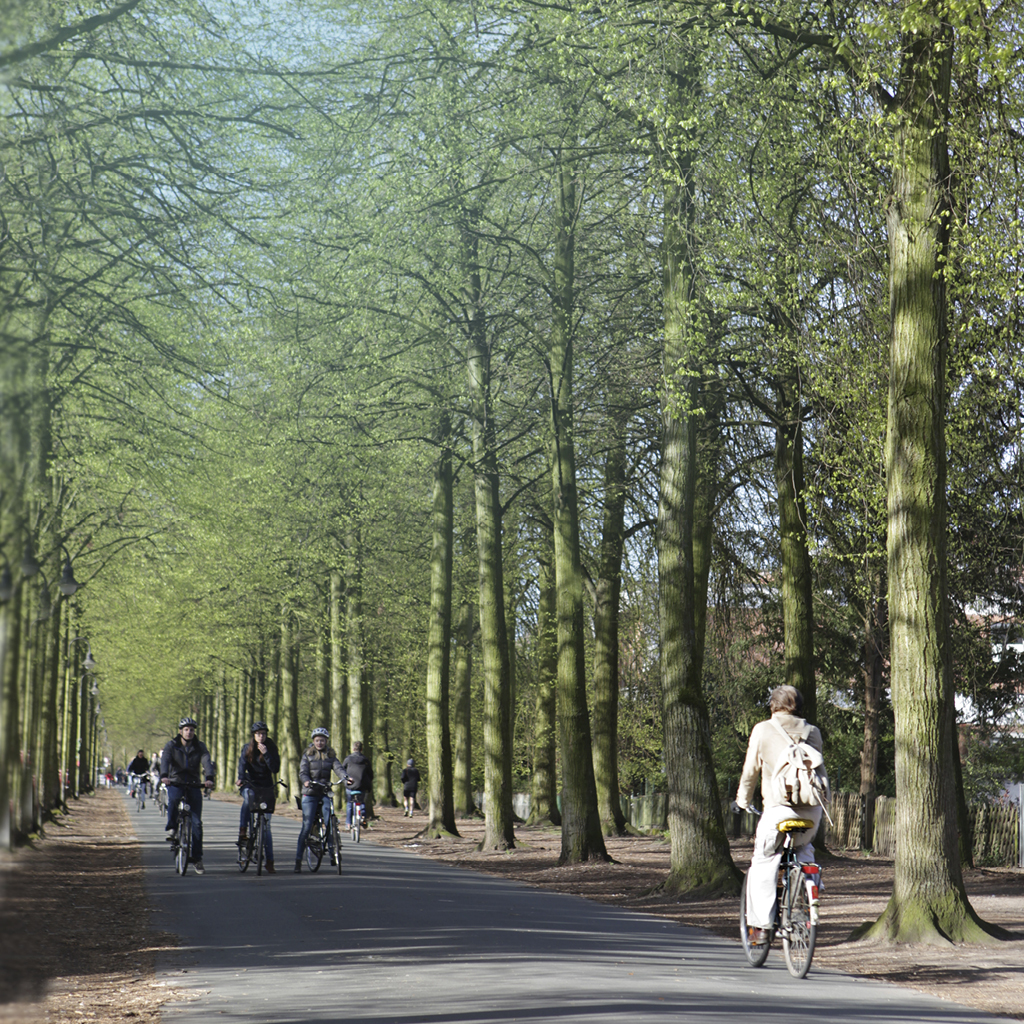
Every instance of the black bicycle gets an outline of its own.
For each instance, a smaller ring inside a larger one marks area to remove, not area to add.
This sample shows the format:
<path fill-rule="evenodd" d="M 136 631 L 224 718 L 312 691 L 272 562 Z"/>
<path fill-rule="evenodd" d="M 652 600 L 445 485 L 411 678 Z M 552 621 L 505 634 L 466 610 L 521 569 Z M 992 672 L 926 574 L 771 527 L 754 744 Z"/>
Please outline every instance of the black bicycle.
<path fill-rule="evenodd" d="M 131 793 L 134 797 L 136 802 L 136 810 L 141 811 L 145 806 L 146 789 L 145 786 L 145 776 L 132 774 L 129 777 L 131 785 Z"/>
<path fill-rule="evenodd" d="M 266 839 L 270 829 L 269 817 L 273 812 L 276 804 L 276 786 L 281 786 L 287 791 L 289 786 L 282 780 L 278 780 L 275 787 L 254 787 L 253 810 L 250 820 L 250 825 L 246 841 L 238 844 L 238 869 L 244 874 L 255 855 L 257 875 L 261 875 L 266 858 Z"/>
<path fill-rule="evenodd" d="M 333 794 L 322 790 L 316 791 L 319 787 L 314 787 L 313 794 L 318 800 L 316 815 L 306 839 L 305 849 L 307 864 L 312 873 L 318 871 L 326 851 L 333 846 L 334 860 L 338 875 L 342 875 L 342 854 L 339 823 L 334 808 Z M 322 811 L 322 799 L 325 794 L 330 798 L 329 819 L 325 821 Z"/>
<path fill-rule="evenodd" d="M 820 879 L 820 866 L 813 863 L 800 863 L 797 859 L 797 849 L 793 844 L 792 833 L 815 828 L 815 822 L 794 817 L 780 822 L 777 827 L 784 838 L 773 924 L 770 928 L 761 930 L 748 926 L 746 914 L 747 880 L 745 876 L 741 895 L 740 932 L 746 957 L 752 966 L 761 967 L 766 960 L 775 935 L 780 935 L 788 971 L 796 978 L 804 978 L 809 970 L 815 947 Z"/>
<path fill-rule="evenodd" d="M 178 874 L 182 876 L 186 874 L 190 858 L 192 842 L 192 827 L 191 808 L 184 796 L 177 808 L 175 825 L 173 833 L 172 850 L 175 860 L 175 867 Z"/>

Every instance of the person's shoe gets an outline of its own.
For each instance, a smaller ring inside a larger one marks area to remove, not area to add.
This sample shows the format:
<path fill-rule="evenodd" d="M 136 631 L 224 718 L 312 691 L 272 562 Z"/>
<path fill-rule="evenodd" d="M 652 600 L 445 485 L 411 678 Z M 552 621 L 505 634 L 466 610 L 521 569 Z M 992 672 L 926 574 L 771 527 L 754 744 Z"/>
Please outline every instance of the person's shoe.
<path fill-rule="evenodd" d="M 265 868 L 268 874 L 272 874 L 276 873 L 273 861 L 268 860 L 265 864 Z"/>
<path fill-rule="evenodd" d="M 205 869 L 203 863 L 201 859 L 200 859 L 193 862 L 194 869 L 196 874 L 201 875 L 205 874 Z"/>
<path fill-rule="evenodd" d="M 330 854 L 330 866 L 337 866 L 337 860 L 335 855 L 332 851 Z"/>
<path fill-rule="evenodd" d="M 763 944 L 767 941 L 768 935 L 768 930 L 762 928 L 748 927 L 748 937 L 750 944 L 755 946 Z"/>
<path fill-rule="evenodd" d="M 301 860 L 296 860 L 294 867 L 294 873 L 301 873 Z"/>
<path fill-rule="evenodd" d="M 239 833 L 237 845 L 241 846 L 245 844 L 248 840 L 247 829 L 243 827 L 239 829 Z"/>
<path fill-rule="evenodd" d="M 165 841 L 173 844 L 176 840 L 176 836 L 174 833 L 170 833 L 165 837 Z"/>

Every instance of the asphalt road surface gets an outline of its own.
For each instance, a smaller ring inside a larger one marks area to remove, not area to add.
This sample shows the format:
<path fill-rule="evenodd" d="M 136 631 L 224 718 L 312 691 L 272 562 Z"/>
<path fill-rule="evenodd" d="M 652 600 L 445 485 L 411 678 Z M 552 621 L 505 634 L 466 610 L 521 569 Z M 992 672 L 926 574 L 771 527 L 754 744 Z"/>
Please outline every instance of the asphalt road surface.
<path fill-rule="evenodd" d="M 180 936 L 180 947 L 158 964 L 158 971 L 184 998 L 163 1008 L 164 1024 L 210 1024 L 214 1022 L 390 1024 L 492 1024 L 501 1020 L 540 1024 L 721 1024 L 738 1021 L 879 1024 L 991 1024 L 1000 1018 L 891 985 L 815 970 L 802 982 L 789 976 L 781 952 L 774 948 L 764 969 L 749 968 L 739 945 L 659 919 L 439 864 L 404 851 L 343 840 L 343 874 L 339 877 L 325 861 L 318 873 L 292 874 L 299 823 L 278 817 L 273 818 L 276 875 L 239 874 L 236 862 L 238 807 L 218 801 L 204 801 L 205 876 L 177 876 L 159 813 L 151 804 L 131 817 L 142 843 L 153 926 Z"/>

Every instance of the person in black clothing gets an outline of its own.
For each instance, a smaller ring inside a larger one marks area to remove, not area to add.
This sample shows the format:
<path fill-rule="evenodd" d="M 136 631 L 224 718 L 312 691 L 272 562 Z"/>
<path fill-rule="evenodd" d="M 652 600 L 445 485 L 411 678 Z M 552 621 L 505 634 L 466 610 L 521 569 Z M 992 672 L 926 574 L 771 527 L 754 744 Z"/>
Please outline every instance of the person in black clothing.
<path fill-rule="evenodd" d="M 135 757 L 129 764 L 127 768 L 131 785 L 130 796 L 134 797 L 136 785 L 141 784 L 145 786 L 145 778 L 149 770 L 149 762 L 144 755 L 144 751 L 140 749 Z"/>
<path fill-rule="evenodd" d="M 165 830 L 174 830 L 178 805 L 186 795 L 191 809 L 192 823 L 192 846 L 191 857 L 196 873 L 201 875 L 205 872 L 202 860 L 202 797 L 203 787 L 212 788 L 214 781 L 213 765 L 208 749 L 196 736 L 196 721 L 190 717 L 184 717 L 179 723 L 179 734 L 166 744 L 161 755 L 160 780 L 167 786 L 168 806 L 168 817 Z"/>
<path fill-rule="evenodd" d="M 362 753 L 363 747 L 362 741 L 353 741 L 352 751 L 341 764 L 342 772 L 346 780 L 347 809 L 346 814 L 346 828 L 351 828 L 354 805 L 353 794 L 357 791 L 367 794 L 372 783 L 372 767 L 368 758 Z"/>
<path fill-rule="evenodd" d="M 414 758 L 409 758 L 401 776 L 401 782 L 403 786 L 403 799 L 405 808 L 404 815 L 411 818 L 415 807 L 420 774 L 414 763 Z"/>
<path fill-rule="evenodd" d="M 249 825 L 254 804 L 258 797 L 266 802 L 268 815 L 273 813 L 276 797 L 275 774 L 280 770 L 280 757 L 275 744 L 268 736 L 266 722 L 258 721 L 251 726 L 253 740 L 243 747 L 238 764 L 236 784 L 243 791 L 238 844 L 247 842 Z M 268 873 L 275 873 L 272 838 L 268 827 L 265 834 L 266 866 Z"/>

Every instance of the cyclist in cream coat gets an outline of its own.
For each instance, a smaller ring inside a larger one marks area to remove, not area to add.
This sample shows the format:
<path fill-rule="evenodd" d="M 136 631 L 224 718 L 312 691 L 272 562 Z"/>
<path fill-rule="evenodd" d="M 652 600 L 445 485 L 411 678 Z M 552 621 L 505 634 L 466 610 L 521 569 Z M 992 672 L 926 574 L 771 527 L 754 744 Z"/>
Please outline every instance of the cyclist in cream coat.
<path fill-rule="evenodd" d="M 772 791 L 771 781 L 776 765 L 787 744 L 777 725 L 793 740 L 802 740 L 820 752 L 823 743 L 819 730 L 798 716 L 803 700 L 795 687 L 786 685 L 775 688 L 770 695 L 771 718 L 755 725 L 751 733 L 735 803 L 740 810 L 752 807 L 755 785 L 760 774 L 763 810 L 756 830 L 753 855 L 747 877 L 747 926 L 762 931 L 770 927 L 773 921 L 777 874 L 782 855 L 781 846 L 784 836 L 777 831 L 778 824 L 789 818 L 803 818 L 814 822 L 814 828 L 792 833 L 799 863 L 814 862 L 814 848 L 811 841 L 822 816 L 822 806 L 791 806 L 778 803 Z M 751 936 L 760 942 L 764 935 Z"/>

